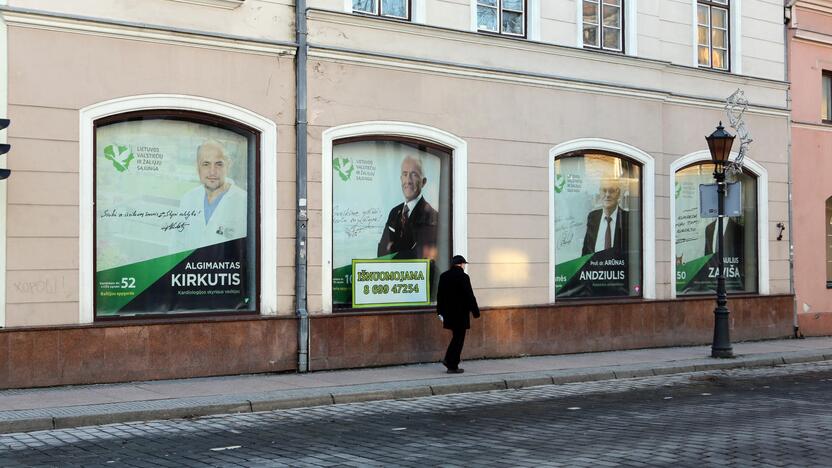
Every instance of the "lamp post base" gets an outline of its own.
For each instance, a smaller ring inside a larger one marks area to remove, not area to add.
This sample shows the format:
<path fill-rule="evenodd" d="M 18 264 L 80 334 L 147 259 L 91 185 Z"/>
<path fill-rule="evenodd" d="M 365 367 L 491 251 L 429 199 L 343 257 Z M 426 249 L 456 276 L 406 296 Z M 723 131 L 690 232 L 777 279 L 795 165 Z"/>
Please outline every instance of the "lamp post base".
<path fill-rule="evenodd" d="M 733 354 L 732 348 L 724 349 L 720 349 L 712 348 L 711 358 L 720 358 L 725 359 L 729 358 L 733 358 L 737 357 Z"/>

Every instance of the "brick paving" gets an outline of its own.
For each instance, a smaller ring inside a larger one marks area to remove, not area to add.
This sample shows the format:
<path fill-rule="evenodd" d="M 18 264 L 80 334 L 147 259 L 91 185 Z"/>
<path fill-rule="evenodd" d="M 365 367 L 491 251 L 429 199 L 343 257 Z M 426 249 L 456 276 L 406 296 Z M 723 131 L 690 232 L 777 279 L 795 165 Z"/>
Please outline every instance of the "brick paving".
<path fill-rule="evenodd" d="M 832 406 L 827 403 L 832 385 L 832 361 L 765 368 L 702 372 L 663 376 L 543 386 L 531 388 L 349 404 L 178 420 L 93 426 L 70 429 L 0 435 L 0 467 L 45 466 L 222 467 L 435 466 L 567 466 L 571 467 L 710 466 L 800 467 L 832 465 Z"/>

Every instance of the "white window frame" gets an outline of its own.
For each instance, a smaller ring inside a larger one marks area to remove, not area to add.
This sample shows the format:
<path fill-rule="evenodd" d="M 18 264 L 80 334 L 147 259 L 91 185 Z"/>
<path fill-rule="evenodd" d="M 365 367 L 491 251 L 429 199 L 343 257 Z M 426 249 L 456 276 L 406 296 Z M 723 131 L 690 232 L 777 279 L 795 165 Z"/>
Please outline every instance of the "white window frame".
<path fill-rule="evenodd" d="M 623 54 L 630 56 L 638 56 L 637 26 L 638 10 L 638 0 L 623 0 L 623 6 L 622 18 L 623 22 L 623 29 L 622 38 L 624 42 L 624 49 Z M 583 41 L 583 17 L 582 0 L 576 0 L 577 11 L 576 12 L 576 23 L 577 27 L 576 44 L 577 48 L 585 48 Z M 594 47 L 589 50 L 599 50 Z"/>
<path fill-rule="evenodd" d="M 758 294 L 767 296 L 770 292 L 769 275 L 768 193 L 768 177 L 767 170 L 760 164 L 745 156 L 743 160 L 743 167 L 757 178 L 757 230 Z M 688 166 L 699 163 L 708 163 L 712 162 L 709 150 L 701 150 L 681 157 L 670 164 L 669 185 L 669 201 L 670 216 L 669 220 L 670 242 L 669 272 L 670 298 L 676 298 L 676 268 L 675 261 L 676 245 L 675 220 L 676 216 L 675 207 L 675 192 L 676 172 Z M 737 153 L 731 152 L 731 160 L 736 159 Z"/>
<path fill-rule="evenodd" d="M 322 309 L 323 313 L 332 313 L 332 191 L 332 174 L 333 142 L 339 139 L 366 136 L 399 136 L 439 144 L 452 150 L 452 232 L 452 241 L 451 252 L 455 255 L 467 256 L 467 159 L 467 142 L 459 137 L 439 129 L 415 123 L 387 121 L 371 121 L 343 125 L 325 130 L 322 135 L 322 158 L 321 163 L 322 177 L 322 231 L 321 282 Z"/>
<path fill-rule="evenodd" d="M 410 14 L 410 21 L 414 23 L 425 24 L 426 20 L 426 0 L 406 0 L 409 2 Z M 393 16 L 379 15 L 378 12 L 374 13 L 367 13 L 353 10 L 353 0 L 344 0 L 344 11 L 348 13 L 362 14 L 371 16 L 374 15 L 383 18 L 400 19 L 406 22 L 407 18 Z M 381 4 L 381 0 L 377 0 L 377 9 L 379 9 Z"/>
<path fill-rule="evenodd" d="M 524 37 L 529 40 L 536 41 L 540 41 L 540 16 L 541 0 L 527 0 L 526 9 L 527 7 L 525 22 L 525 34 L 524 36 L 479 30 L 477 18 L 477 0 L 470 0 L 470 31 L 475 32 L 483 32 L 503 36 L 520 38 Z"/>
<path fill-rule="evenodd" d="M 260 132 L 260 233 L 259 268 L 260 296 L 259 311 L 261 315 L 277 315 L 277 221 L 276 217 L 277 207 L 276 199 L 277 189 L 277 126 L 274 122 L 249 110 L 224 102 L 195 96 L 154 94 L 125 97 L 94 104 L 80 110 L 79 143 L 79 182 L 80 186 L 79 227 L 79 323 L 90 323 L 94 322 L 94 279 L 95 273 L 93 228 L 95 221 L 93 189 L 95 184 L 94 171 L 94 122 L 100 118 L 129 112 L 160 109 L 194 111 L 218 116 L 244 124 Z"/>
<path fill-rule="evenodd" d="M 583 138 L 574 140 L 560 144 L 550 149 L 548 161 L 549 177 L 549 280 L 548 284 L 549 292 L 549 302 L 554 303 L 556 299 L 555 290 L 555 267 L 557 263 L 555 244 L 555 222 L 556 216 L 554 204 L 555 168 L 555 159 L 561 155 L 579 151 L 604 151 L 627 157 L 641 164 L 642 174 L 642 222 L 643 236 L 642 259 L 642 299 L 656 299 L 655 257 L 655 160 L 651 155 L 631 145 L 618 141 L 596 138 Z"/>
<path fill-rule="evenodd" d="M 701 68 L 707 70 L 714 70 L 736 74 L 742 74 L 742 43 L 741 39 L 742 35 L 742 0 L 729 0 L 729 33 L 728 38 L 729 42 L 728 46 L 729 66 L 729 70 L 724 70 L 700 67 L 698 63 L 698 35 L 697 31 L 698 23 L 697 14 L 698 0 L 692 0 L 692 66 L 696 68 Z"/>

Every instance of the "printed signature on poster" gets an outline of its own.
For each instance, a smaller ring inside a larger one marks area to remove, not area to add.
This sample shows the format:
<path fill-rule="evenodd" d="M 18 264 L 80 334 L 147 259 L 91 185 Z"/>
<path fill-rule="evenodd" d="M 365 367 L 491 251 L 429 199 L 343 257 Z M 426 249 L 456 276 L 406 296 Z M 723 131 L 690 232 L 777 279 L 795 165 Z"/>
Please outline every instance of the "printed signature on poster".
<path fill-rule="evenodd" d="M 344 233 L 349 237 L 354 238 L 359 236 L 366 231 L 377 231 L 382 223 L 383 213 L 377 208 L 370 208 L 361 210 L 352 208 L 343 208 L 336 205 L 333 210 L 334 218 L 334 225 L 339 226 L 343 226 Z"/>

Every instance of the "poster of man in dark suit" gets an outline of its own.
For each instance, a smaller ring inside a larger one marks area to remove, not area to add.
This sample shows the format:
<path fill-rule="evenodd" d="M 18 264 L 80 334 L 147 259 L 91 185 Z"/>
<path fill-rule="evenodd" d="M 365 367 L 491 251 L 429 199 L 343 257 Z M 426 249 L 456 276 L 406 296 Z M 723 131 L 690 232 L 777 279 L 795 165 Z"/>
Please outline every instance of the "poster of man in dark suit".
<path fill-rule="evenodd" d="M 423 197 L 422 190 L 429 181 L 424 175 L 420 158 L 416 156 L 406 155 L 401 162 L 400 181 L 404 201 L 391 209 L 384 227 L 378 246 L 377 253 L 379 257 L 391 254 L 395 254 L 394 258 L 403 259 L 428 259 L 435 260 L 437 251 L 436 245 L 437 239 L 438 213 Z"/>
<path fill-rule="evenodd" d="M 621 187 L 617 179 L 603 179 L 599 191 L 600 200 L 602 207 L 589 213 L 587 217 L 586 230 L 582 251 L 582 256 L 612 249 L 609 253 L 614 257 L 622 257 L 624 252 L 627 248 L 628 218 L 629 213 L 620 207 Z"/>
<path fill-rule="evenodd" d="M 735 257 L 742 261 L 744 250 L 744 227 L 732 218 L 727 218 L 727 223 L 725 220 L 723 245 L 724 247 L 724 257 L 728 258 Z M 715 220 L 706 226 L 705 233 L 705 255 L 715 254 L 718 246 L 717 239 L 715 235 L 717 220 Z"/>

